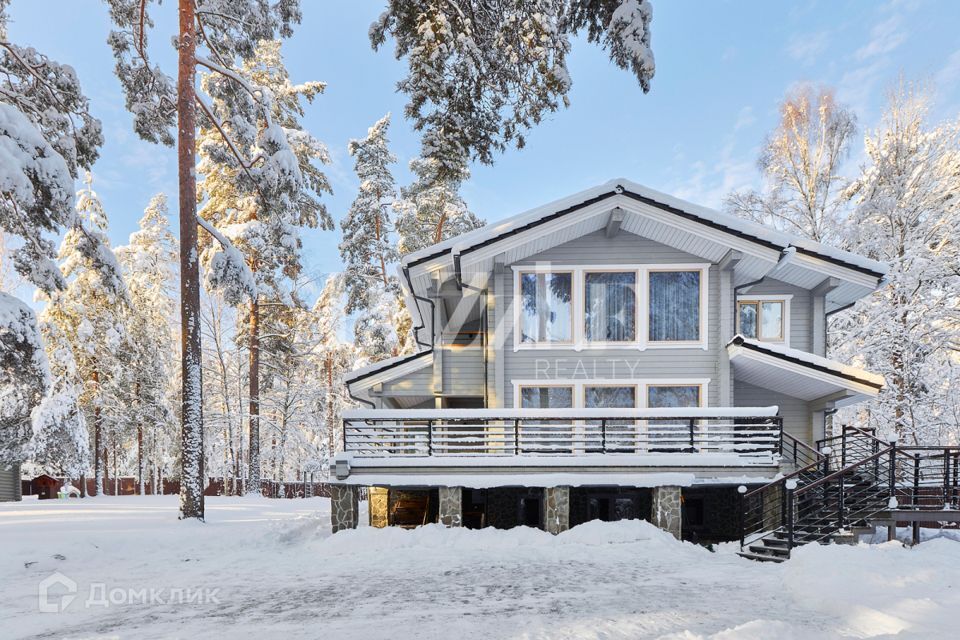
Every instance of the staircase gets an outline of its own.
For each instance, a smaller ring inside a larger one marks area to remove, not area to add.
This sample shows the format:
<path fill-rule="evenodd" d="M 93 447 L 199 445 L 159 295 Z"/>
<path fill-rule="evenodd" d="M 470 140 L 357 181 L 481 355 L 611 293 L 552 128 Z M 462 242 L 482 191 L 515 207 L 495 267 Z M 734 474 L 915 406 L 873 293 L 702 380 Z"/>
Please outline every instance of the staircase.
<path fill-rule="evenodd" d="M 741 556 L 758 561 L 781 562 L 789 558 L 792 549 L 810 543 L 855 542 L 860 534 L 872 531 L 871 519 L 894 508 L 933 509 L 953 509 L 960 506 L 960 447 L 899 447 L 896 442 L 883 442 L 870 431 L 844 426 L 840 435 L 817 442 L 816 451 L 806 446 L 798 456 L 797 443 L 793 441 L 793 461 L 798 470 L 751 492 L 741 486 Z"/>

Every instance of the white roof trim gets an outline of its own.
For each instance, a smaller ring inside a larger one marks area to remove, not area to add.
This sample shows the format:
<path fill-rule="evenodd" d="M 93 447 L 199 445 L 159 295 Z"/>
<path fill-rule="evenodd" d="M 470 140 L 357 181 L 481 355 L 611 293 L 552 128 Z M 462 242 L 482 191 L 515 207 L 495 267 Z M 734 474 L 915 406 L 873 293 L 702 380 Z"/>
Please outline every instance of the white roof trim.
<path fill-rule="evenodd" d="M 370 365 L 352 371 L 343 378 L 352 391 L 364 390 L 419 370 L 433 364 L 433 351 L 424 351 L 419 354 L 400 356 L 379 361 Z M 362 377 L 361 381 L 356 379 Z"/>
<path fill-rule="evenodd" d="M 738 336 L 726 346 L 731 363 L 734 368 L 734 377 L 786 395 L 809 401 L 817 400 L 839 392 L 853 392 L 854 395 L 844 400 L 842 404 L 850 404 L 877 396 L 885 383 L 882 376 L 795 349 L 776 344 L 764 343 Z M 763 373 L 765 382 L 755 383 L 746 377 L 750 374 L 757 375 Z M 749 367 L 741 370 L 742 375 L 737 376 L 737 369 L 743 366 Z"/>
<path fill-rule="evenodd" d="M 810 240 L 773 230 L 753 222 L 685 201 L 625 179 L 619 178 L 558 200 L 409 254 L 403 258 L 402 264 L 406 265 L 447 250 L 455 254 L 506 233 L 514 231 L 565 209 L 576 206 L 611 192 L 621 193 L 626 190 L 663 205 L 677 209 L 695 216 L 705 221 L 724 226 L 735 232 L 743 233 L 761 241 L 772 243 L 783 249 L 791 246 L 847 263 L 854 266 L 884 275 L 888 269 L 887 265 L 867 258 Z"/>

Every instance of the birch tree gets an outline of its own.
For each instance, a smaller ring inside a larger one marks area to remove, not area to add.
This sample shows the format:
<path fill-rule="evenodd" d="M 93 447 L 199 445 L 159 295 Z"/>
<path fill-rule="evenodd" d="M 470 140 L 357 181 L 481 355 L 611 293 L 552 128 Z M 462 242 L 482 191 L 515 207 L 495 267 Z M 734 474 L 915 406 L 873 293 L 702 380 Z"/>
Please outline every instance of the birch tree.
<path fill-rule="evenodd" d="M 954 120 L 932 126 L 928 123 L 929 97 L 924 90 L 903 83 L 892 92 L 880 126 L 865 137 L 867 160 L 860 175 L 845 192 L 855 205 L 848 224 L 849 249 L 890 264 L 886 285 L 834 322 L 832 340 L 835 351 L 885 376 L 887 385 L 877 400 L 860 406 L 856 412 L 861 421 L 884 430 L 893 430 L 906 441 L 937 444 L 946 432 L 957 434 L 960 399 L 955 388 L 960 318 L 960 121 Z"/>
<path fill-rule="evenodd" d="M 765 180 L 765 188 L 760 192 L 751 190 L 732 194 L 727 199 L 727 207 L 735 214 L 792 234 L 827 243 L 838 243 L 842 237 L 845 180 L 840 175 L 841 165 L 847 157 L 856 129 L 856 118 L 852 112 L 836 101 L 832 91 L 825 88 L 817 89 L 806 85 L 787 94 L 780 107 L 780 121 L 776 129 L 767 139 L 757 165 Z"/>

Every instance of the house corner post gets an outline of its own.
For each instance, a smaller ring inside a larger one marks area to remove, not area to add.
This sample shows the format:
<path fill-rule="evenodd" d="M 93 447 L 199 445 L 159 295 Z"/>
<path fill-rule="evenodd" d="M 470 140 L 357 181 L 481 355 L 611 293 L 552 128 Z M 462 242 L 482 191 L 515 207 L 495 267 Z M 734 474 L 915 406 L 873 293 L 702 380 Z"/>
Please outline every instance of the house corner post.
<path fill-rule="evenodd" d="M 544 527 L 547 532 L 555 535 L 560 533 L 569 529 L 569 520 L 570 488 L 565 486 L 563 487 L 550 487 L 544 489 Z"/>
<path fill-rule="evenodd" d="M 369 526 L 377 528 L 386 528 L 389 524 L 388 508 L 389 502 L 389 489 L 385 487 L 368 487 L 368 494 Z"/>
<path fill-rule="evenodd" d="M 438 519 L 441 524 L 447 527 L 458 527 L 462 526 L 462 501 L 463 489 L 460 487 L 439 487 Z"/>
<path fill-rule="evenodd" d="M 681 524 L 682 520 L 681 503 L 681 488 L 677 486 L 659 486 L 652 489 L 652 506 L 651 511 L 652 521 L 654 525 L 670 533 L 677 539 L 681 539 Z"/>
<path fill-rule="evenodd" d="M 332 484 L 330 488 L 331 508 L 331 529 L 333 533 L 347 529 L 355 529 L 358 525 L 359 504 L 357 487 L 350 485 Z"/>

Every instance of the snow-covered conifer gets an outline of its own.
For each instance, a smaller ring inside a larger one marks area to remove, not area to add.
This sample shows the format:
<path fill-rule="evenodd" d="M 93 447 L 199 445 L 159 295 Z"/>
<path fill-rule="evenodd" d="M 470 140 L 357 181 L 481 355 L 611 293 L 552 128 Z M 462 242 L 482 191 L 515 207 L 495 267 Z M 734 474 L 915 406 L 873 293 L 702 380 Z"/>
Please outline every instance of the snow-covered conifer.
<path fill-rule="evenodd" d="M 951 383 L 956 380 L 960 298 L 960 161 L 960 120 L 932 126 L 927 122 L 929 95 L 914 87 L 902 85 L 892 92 L 881 126 L 865 138 L 867 160 L 860 176 L 847 190 L 855 205 L 848 224 L 849 246 L 853 251 L 890 264 L 886 285 L 833 321 L 831 340 L 834 352 L 885 376 L 888 385 L 875 401 L 858 406 L 856 416 L 883 431 L 895 430 L 904 442 L 939 443 L 946 433 L 960 433 L 960 398 Z"/>
<path fill-rule="evenodd" d="M 443 178 L 459 179 L 461 168 L 472 158 L 487 164 L 512 141 L 522 148 L 526 131 L 541 121 L 545 114 L 567 105 L 571 83 L 566 62 L 572 36 L 584 30 L 589 41 L 603 45 L 616 65 L 632 71 L 645 92 L 654 74 L 654 60 L 650 44 L 651 4 L 646 0 L 608 0 L 588 3 L 577 0 L 496 0 L 485 4 L 456 0 L 440 3 L 429 0 L 389 0 L 385 11 L 370 27 L 371 44 L 379 49 L 389 36 L 396 40 L 395 56 L 408 59 L 408 74 L 397 86 L 410 97 L 404 112 L 425 135 L 423 156 L 437 162 L 435 169 Z"/>

